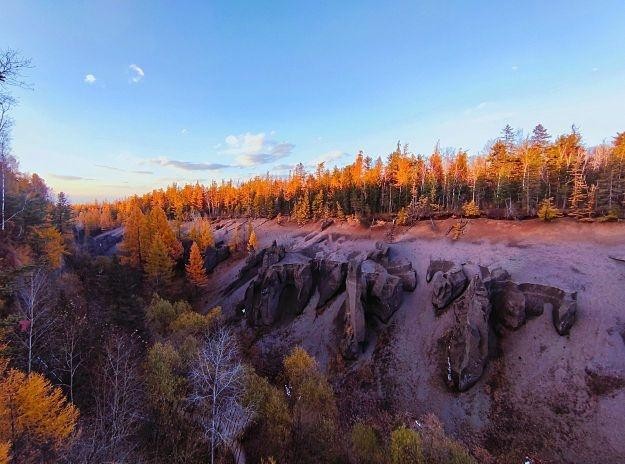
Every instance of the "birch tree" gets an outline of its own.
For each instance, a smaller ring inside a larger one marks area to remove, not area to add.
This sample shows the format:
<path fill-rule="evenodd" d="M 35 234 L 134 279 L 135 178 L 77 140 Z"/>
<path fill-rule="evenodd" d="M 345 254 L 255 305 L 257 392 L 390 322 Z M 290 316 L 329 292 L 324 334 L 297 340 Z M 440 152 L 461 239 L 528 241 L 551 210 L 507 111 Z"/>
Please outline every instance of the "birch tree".
<path fill-rule="evenodd" d="M 49 280 L 44 270 L 38 268 L 27 275 L 19 279 L 17 288 L 18 312 L 21 319 L 18 331 L 18 337 L 26 352 L 26 365 L 28 374 L 32 371 L 34 361 L 38 358 L 37 354 L 44 341 L 51 333 L 55 325 L 56 320 L 50 309 L 50 304 Z"/>
<path fill-rule="evenodd" d="M 214 463 L 216 450 L 223 445 L 230 449 L 238 463 L 246 461 L 238 444 L 238 440 L 251 420 L 253 415 L 252 407 L 243 405 L 245 373 L 244 367 L 240 360 L 239 350 L 234 336 L 229 330 L 221 328 L 208 338 L 200 349 L 195 364 L 190 373 L 190 378 L 192 386 L 191 402 L 197 407 L 197 418 L 210 445 L 211 464 Z"/>

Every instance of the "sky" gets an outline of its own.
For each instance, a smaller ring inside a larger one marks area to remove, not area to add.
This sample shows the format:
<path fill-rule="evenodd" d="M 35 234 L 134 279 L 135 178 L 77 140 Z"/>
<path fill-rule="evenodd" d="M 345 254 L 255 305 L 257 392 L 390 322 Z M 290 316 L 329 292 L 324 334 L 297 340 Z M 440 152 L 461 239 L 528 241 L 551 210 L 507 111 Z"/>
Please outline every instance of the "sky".
<path fill-rule="evenodd" d="M 299 161 L 311 168 L 323 160 L 328 166 L 348 164 L 360 149 L 373 158 L 390 154 L 399 139 L 416 154 L 429 154 L 439 140 L 442 147 L 463 148 L 475 155 L 508 124 L 527 133 L 540 121 L 553 135 L 568 132 L 574 123 L 590 146 L 610 139 L 625 128 L 625 2 L 619 1 L 384 1 L 141 1 L 121 0 L 65 1 L 0 0 L 0 49 L 16 49 L 33 62 L 26 76 L 31 88 L 14 90 L 20 102 L 14 113 L 13 151 L 23 171 L 39 173 L 55 192 L 65 191 L 73 201 L 113 199 L 158 188 L 174 182 L 209 182 L 222 179 L 242 180 L 254 175 L 284 175 Z"/>

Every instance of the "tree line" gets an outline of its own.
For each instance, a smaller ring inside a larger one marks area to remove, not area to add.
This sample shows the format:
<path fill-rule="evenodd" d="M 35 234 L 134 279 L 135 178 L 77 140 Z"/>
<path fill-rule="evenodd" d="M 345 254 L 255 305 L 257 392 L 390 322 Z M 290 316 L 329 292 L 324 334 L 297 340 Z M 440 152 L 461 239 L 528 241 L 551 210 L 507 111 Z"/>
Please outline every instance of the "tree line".
<path fill-rule="evenodd" d="M 360 219 L 384 218 L 408 221 L 453 215 L 478 216 L 505 219 L 536 217 L 547 202 L 564 214 L 583 220 L 615 220 L 621 217 L 625 199 L 625 132 L 619 133 L 610 142 L 589 148 L 584 145 L 579 131 L 573 127 L 571 132 L 553 138 L 540 123 L 526 137 L 506 126 L 499 137 L 490 142 L 482 154 L 473 157 L 463 150 L 443 150 L 437 145 L 429 156 L 417 155 L 410 152 L 408 145 L 397 144 L 397 148 L 384 159 L 379 157 L 375 159 L 360 152 L 350 165 L 330 169 L 322 162 L 311 173 L 300 163 L 285 177 L 267 175 L 236 183 L 232 181 L 213 182 L 209 185 L 191 184 L 180 186 L 176 184 L 125 200 L 112 203 L 80 205 L 76 207 L 79 220 L 89 228 L 109 227 L 120 222 L 128 212 L 130 205 L 138 205 L 144 212 L 156 206 L 164 210 L 168 218 L 183 221 L 198 215 L 213 217 L 266 217 L 287 216 L 301 224 L 322 218 L 352 215 Z"/>

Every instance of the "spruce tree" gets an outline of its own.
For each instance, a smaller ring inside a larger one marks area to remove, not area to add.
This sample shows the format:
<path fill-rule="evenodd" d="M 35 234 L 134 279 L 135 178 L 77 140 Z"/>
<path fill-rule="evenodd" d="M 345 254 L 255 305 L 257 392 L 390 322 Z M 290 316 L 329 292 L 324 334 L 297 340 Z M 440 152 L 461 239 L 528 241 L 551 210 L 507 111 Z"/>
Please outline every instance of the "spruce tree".
<path fill-rule="evenodd" d="M 56 204 L 53 211 L 53 223 L 57 230 L 62 234 L 70 230 L 71 224 L 72 214 L 72 210 L 68 200 L 64 192 L 60 192 L 58 195 Z"/>

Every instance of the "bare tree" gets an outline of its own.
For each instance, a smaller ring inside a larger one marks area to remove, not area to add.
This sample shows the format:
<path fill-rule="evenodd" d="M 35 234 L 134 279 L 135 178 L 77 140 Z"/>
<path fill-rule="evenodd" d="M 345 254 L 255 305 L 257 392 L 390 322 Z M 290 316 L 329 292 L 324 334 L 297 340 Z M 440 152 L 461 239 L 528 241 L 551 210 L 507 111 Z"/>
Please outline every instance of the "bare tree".
<path fill-rule="evenodd" d="M 13 50 L 0 51 L 0 161 L 1 215 L 0 229 L 4 231 L 7 220 L 5 216 L 6 173 L 8 166 L 10 151 L 10 135 L 13 124 L 13 120 L 9 115 L 11 108 L 15 105 L 16 101 L 8 92 L 8 86 L 28 87 L 27 83 L 22 78 L 23 71 L 31 66 L 30 60 L 22 58 L 19 53 Z"/>
<path fill-rule="evenodd" d="M 138 462 L 136 453 L 139 441 L 136 435 L 142 419 L 141 408 L 143 391 L 139 366 L 137 343 L 130 336 L 113 334 L 105 343 L 103 356 L 96 374 L 93 379 L 94 399 L 94 409 L 91 415 L 86 416 L 81 428 L 82 430 L 71 452 L 70 462 L 81 463 L 103 462 L 120 464 L 128 462 L 134 464 Z"/>
<path fill-rule="evenodd" d="M 190 400 L 198 407 L 198 419 L 210 444 L 211 452 L 211 464 L 214 463 L 216 449 L 223 444 L 230 449 L 238 463 L 245 462 L 245 458 L 238 444 L 238 440 L 251 420 L 253 415 L 251 407 L 243 404 L 242 399 L 244 392 L 244 367 L 240 360 L 238 348 L 234 335 L 227 329 L 221 328 L 209 338 L 205 342 L 199 351 L 196 362 L 190 374 L 193 390 Z"/>
<path fill-rule="evenodd" d="M 26 355 L 27 373 L 31 372 L 34 360 L 38 357 L 38 351 L 55 326 L 56 320 L 50 308 L 49 280 L 45 270 L 38 268 L 18 280 L 17 289 L 18 311 L 20 318 L 18 332 L 18 337 L 25 349 Z"/>
<path fill-rule="evenodd" d="M 69 392 L 70 401 L 74 403 L 74 388 L 76 375 L 83 362 L 83 333 L 86 319 L 82 317 L 76 320 L 70 320 L 66 319 L 60 335 L 59 352 L 55 364 L 62 380 L 61 384 L 66 387 Z"/>

